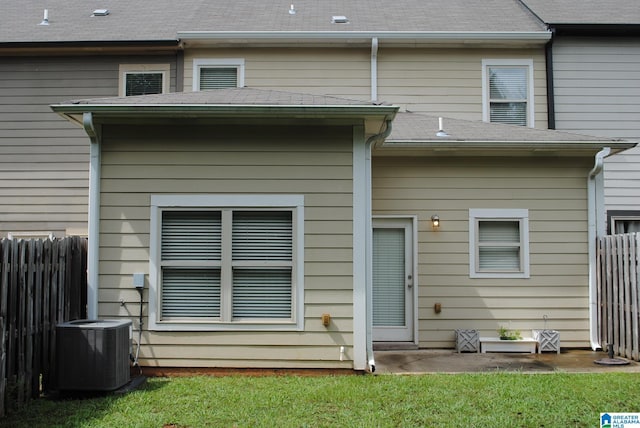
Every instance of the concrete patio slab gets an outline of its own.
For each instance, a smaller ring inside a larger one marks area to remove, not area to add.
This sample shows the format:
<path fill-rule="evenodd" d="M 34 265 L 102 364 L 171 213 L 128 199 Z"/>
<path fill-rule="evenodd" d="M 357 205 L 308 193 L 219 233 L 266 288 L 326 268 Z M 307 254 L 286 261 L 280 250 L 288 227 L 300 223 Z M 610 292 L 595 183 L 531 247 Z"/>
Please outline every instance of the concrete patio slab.
<path fill-rule="evenodd" d="M 514 372 L 535 373 L 556 372 L 579 373 L 614 372 L 640 372 L 640 363 L 628 360 L 629 364 L 610 366 L 596 364 L 595 361 L 608 358 L 607 353 L 572 349 L 563 351 L 559 354 L 554 352 L 539 354 L 517 353 L 457 353 L 453 350 L 395 350 L 375 351 L 376 374 L 446 373 L 491 372 Z"/>

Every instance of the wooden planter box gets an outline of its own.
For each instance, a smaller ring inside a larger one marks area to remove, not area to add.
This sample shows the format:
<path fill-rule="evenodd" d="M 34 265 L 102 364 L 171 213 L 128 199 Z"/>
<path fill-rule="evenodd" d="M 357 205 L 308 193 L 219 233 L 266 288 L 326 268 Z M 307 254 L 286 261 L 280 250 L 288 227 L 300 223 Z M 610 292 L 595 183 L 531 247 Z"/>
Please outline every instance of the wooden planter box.
<path fill-rule="evenodd" d="M 494 352 L 508 352 L 531 353 L 535 353 L 536 351 L 537 340 L 530 338 L 526 338 L 515 340 L 502 340 L 497 337 L 480 337 L 481 353 Z"/>

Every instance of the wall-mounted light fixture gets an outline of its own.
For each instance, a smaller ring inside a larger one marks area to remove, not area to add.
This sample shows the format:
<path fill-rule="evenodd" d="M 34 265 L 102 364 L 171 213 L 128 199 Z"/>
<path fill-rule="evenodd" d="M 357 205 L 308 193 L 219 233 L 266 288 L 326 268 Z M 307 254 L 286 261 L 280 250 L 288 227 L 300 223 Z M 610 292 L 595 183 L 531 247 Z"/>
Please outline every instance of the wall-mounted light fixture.
<path fill-rule="evenodd" d="M 432 225 L 435 229 L 436 228 L 440 226 L 440 220 L 438 215 L 433 215 L 431 217 Z"/>

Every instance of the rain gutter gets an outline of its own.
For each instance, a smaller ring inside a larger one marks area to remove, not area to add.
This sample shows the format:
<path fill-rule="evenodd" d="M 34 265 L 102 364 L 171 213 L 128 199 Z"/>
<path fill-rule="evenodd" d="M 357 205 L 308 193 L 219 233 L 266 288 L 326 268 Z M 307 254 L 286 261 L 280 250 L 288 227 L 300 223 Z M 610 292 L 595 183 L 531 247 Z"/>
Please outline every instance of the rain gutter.
<path fill-rule="evenodd" d="M 99 228 L 100 220 L 99 216 L 100 212 L 99 206 L 100 200 L 100 158 L 101 146 L 100 137 L 93 120 L 93 116 L 91 112 L 84 112 L 82 118 L 82 123 L 85 131 L 90 138 L 89 191 L 88 247 L 87 270 L 87 315 L 88 319 L 97 319 L 98 297 L 98 289 L 99 279 L 98 272 L 99 250 Z"/>
<path fill-rule="evenodd" d="M 375 115 L 395 115 L 398 107 L 390 106 L 351 104 L 337 105 L 250 105 L 208 104 L 78 104 L 72 104 L 58 104 L 50 106 L 54 112 L 58 113 L 75 122 L 80 122 L 77 116 L 89 111 L 101 118 L 130 116 L 138 118 L 143 117 L 149 117 L 183 115 L 189 117 L 234 117 L 238 118 L 257 117 L 282 117 L 285 111 L 288 117 L 294 118 L 345 117 L 357 117 Z"/>
<path fill-rule="evenodd" d="M 573 150 L 578 151 L 589 151 L 602 148 L 603 141 L 550 141 L 475 141 L 449 140 L 445 139 L 437 140 L 414 141 L 406 140 L 395 140 L 390 139 L 385 141 L 381 148 L 386 149 L 390 149 L 394 148 L 403 149 L 419 149 L 445 151 L 465 150 L 466 151 L 475 149 L 482 150 L 500 150 L 542 152 L 564 152 Z M 612 151 L 616 152 L 628 149 L 636 146 L 637 142 L 620 140 L 621 141 L 608 141 L 607 144 Z"/>
<path fill-rule="evenodd" d="M 604 164 L 604 158 L 611 153 L 610 147 L 604 147 L 595 156 L 595 163 L 593 169 L 589 172 L 587 180 L 588 192 L 588 257 L 589 273 L 588 277 L 589 287 L 589 327 L 591 348 L 595 351 L 601 347 L 598 336 L 597 303 L 597 277 L 596 250 L 597 238 L 603 234 L 604 230 L 604 213 L 602 209 L 604 206 L 604 193 L 603 184 L 604 180 L 602 172 Z"/>
<path fill-rule="evenodd" d="M 385 126 L 383 131 L 370 137 L 365 143 L 365 208 L 366 214 L 364 218 L 365 228 L 365 260 L 366 269 L 365 278 L 366 332 L 366 355 L 368 372 L 375 373 L 375 359 L 373 349 L 373 340 L 372 336 L 373 324 L 373 298 L 372 300 L 373 286 L 372 282 L 373 274 L 373 258 L 372 254 L 373 248 L 372 203 L 372 177 L 371 154 L 374 143 L 382 141 L 390 135 L 392 131 L 392 120 L 390 119 L 385 121 Z"/>
<path fill-rule="evenodd" d="M 375 38 L 386 41 L 396 40 L 435 41 L 450 41 L 454 42 L 467 41 L 497 41 L 512 42 L 516 41 L 543 42 L 551 39 L 551 33 L 547 31 L 497 31 L 493 32 L 473 31 L 182 31 L 177 33 L 177 37 L 182 41 L 197 40 L 231 40 L 245 42 L 249 40 L 345 40 L 370 40 Z"/>
<path fill-rule="evenodd" d="M 378 43 L 378 38 L 374 36 L 371 40 L 371 62 L 370 66 L 371 80 L 371 101 L 377 101 L 378 97 L 377 88 L 377 65 Z"/>

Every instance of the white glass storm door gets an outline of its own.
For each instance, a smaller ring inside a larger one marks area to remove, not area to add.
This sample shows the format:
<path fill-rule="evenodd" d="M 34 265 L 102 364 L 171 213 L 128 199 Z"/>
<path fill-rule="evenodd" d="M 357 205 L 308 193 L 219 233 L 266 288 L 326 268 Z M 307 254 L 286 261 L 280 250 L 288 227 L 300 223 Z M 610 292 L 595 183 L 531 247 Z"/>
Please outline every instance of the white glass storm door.
<path fill-rule="evenodd" d="M 374 223 L 373 236 L 373 260 L 372 295 L 373 341 L 389 341 L 410 342 L 414 341 L 414 321 L 413 236 L 411 219 L 375 219 Z"/>

